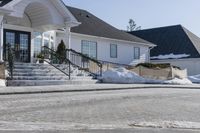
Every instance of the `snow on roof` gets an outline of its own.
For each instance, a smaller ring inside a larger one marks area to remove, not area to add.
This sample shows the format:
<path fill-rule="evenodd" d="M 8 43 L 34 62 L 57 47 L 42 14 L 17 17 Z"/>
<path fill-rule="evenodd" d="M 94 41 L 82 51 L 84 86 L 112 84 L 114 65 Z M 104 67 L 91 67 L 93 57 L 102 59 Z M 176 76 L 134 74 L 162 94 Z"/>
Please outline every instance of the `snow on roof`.
<path fill-rule="evenodd" d="M 165 59 L 179 59 L 188 57 L 191 55 L 185 54 L 176 54 L 176 55 L 172 53 L 167 55 L 163 55 L 155 56 L 151 57 L 151 59 L 162 59 L 160 60 Z"/>

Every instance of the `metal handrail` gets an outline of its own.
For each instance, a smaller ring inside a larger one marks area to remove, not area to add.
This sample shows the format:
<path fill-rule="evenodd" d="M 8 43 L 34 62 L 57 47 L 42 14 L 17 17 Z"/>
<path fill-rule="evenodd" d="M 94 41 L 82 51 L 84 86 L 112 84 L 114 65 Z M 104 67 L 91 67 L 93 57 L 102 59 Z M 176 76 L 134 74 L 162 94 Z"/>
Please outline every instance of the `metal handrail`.
<path fill-rule="evenodd" d="M 46 62 L 55 68 L 63 73 L 71 79 L 71 62 L 67 59 L 63 57 L 62 57 L 53 50 L 47 47 L 48 46 L 43 46 L 42 49 L 43 49 L 42 52 L 43 57 L 42 60 Z M 59 61 L 59 65 L 60 64 L 66 63 L 68 65 L 65 67 L 68 67 L 68 73 L 67 73 L 59 68 L 59 67 L 56 66 L 53 61 L 54 61 L 53 57 L 56 57 L 56 61 Z M 46 61 L 49 60 L 51 61 Z"/>
<path fill-rule="evenodd" d="M 71 61 L 71 63 L 77 66 L 87 72 L 91 74 L 96 77 L 101 76 L 102 76 L 102 63 L 94 59 L 87 56 L 72 49 L 66 49 L 66 54 L 67 58 Z"/>

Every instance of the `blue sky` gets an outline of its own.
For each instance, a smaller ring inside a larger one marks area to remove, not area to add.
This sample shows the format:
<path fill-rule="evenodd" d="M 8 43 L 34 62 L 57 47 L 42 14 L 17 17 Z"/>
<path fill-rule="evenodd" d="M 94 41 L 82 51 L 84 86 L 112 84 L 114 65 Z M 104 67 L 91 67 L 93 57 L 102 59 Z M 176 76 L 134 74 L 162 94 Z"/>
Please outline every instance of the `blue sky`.
<path fill-rule="evenodd" d="M 125 30 L 128 24 L 129 17 L 135 20 L 138 25 L 142 26 L 142 29 L 157 27 L 172 25 L 180 24 L 182 25 L 200 37 L 200 0 L 62 0 L 68 5 L 87 10 L 108 23 L 116 27 L 116 28 L 123 29 Z"/>

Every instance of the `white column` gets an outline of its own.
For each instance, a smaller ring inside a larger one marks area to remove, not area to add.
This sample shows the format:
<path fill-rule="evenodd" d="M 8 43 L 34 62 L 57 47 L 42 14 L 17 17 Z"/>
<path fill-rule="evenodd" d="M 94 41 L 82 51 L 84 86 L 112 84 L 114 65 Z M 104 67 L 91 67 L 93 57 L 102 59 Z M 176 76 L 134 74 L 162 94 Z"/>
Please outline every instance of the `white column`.
<path fill-rule="evenodd" d="M 70 32 L 71 28 L 67 26 L 66 25 L 65 34 L 65 40 L 62 40 L 65 42 L 66 48 L 71 49 L 71 30 Z"/>
<path fill-rule="evenodd" d="M 0 60 L 3 61 L 3 52 L 4 48 L 3 43 L 3 17 L 5 16 L 1 15 L 0 16 Z"/>

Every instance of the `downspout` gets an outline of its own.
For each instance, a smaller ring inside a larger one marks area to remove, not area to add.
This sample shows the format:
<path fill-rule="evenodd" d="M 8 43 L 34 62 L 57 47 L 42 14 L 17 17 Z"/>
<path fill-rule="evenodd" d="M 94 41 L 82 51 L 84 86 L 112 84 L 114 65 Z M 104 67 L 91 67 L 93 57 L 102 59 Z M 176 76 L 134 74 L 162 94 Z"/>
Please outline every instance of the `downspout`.
<path fill-rule="evenodd" d="M 149 64 L 151 61 L 151 50 L 155 47 L 150 47 L 148 51 L 148 56 L 149 54 L 148 59 Z"/>

